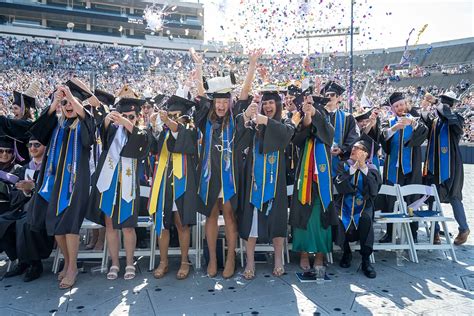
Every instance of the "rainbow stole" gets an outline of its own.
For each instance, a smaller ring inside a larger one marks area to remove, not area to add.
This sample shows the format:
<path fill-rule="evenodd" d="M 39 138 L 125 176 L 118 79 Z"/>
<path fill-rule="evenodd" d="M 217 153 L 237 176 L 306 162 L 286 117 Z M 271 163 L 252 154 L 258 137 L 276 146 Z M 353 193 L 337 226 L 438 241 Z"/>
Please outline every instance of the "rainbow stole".
<path fill-rule="evenodd" d="M 250 192 L 250 200 L 251 204 L 262 212 L 264 203 L 269 202 L 266 213 L 267 217 L 272 208 L 272 204 L 275 197 L 277 184 L 279 163 L 279 150 L 268 154 L 261 154 L 258 149 L 260 144 L 256 136 L 254 137 L 253 154 L 252 179 L 252 188 Z"/>
<path fill-rule="evenodd" d="M 324 143 L 317 138 L 313 139 L 309 138 L 306 142 L 303 153 L 299 173 L 297 185 L 298 194 L 298 198 L 302 205 L 311 204 L 313 199 L 311 194 L 313 181 L 317 183 L 319 195 L 321 199 L 324 211 L 326 211 L 333 199 L 332 192 L 332 186 L 331 167 Z"/>
<path fill-rule="evenodd" d="M 360 216 L 365 209 L 366 203 L 362 194 L 361 194 L 364 190 L 363 178 L 363 174 L 360 170 L 356 170 L 356 172 L 352 175 L 351 180 L 351 184 L 355 186 L 356 190 L 354 194 L 344 194 L 342 198 L 342 202 L 340 212 L 340 217 L 346 232 L 349 228 L 352 221 L 357 229 L 359 222 Z M 345 163 L 344 168 L 346 172 L 350 172 L 350 168 L 349 164 Z"/>
<path fill-rule="evenodd" d="M 434 175 L 435 173 L 435 155 L 436 141 L 438 145 L 439 164 L 439 168 L 438 183 L 440 184 L 444 182 L 450 178 L 450 137 L 449 126 L 447 122 L 444 122 L 437 117 L 433 122 L 429 140 L 426 158 L 424 166 L 424 177 L 429 172 Z"/>
<path fill-rule="evenodd" d="M 334 139 L 333 143 L 338 144 L 339 148 L 340 148 L 344 141 L 344 135 L 346 127 L 346 116 L 345 112 L 339 109 L 335 112 L 334 130 L 335 129 Z M 332 156 L 332 174 L 334 174 L 335 175 L 337 171 L 337 167 L 341 159 L 337 156 Z"/>
<path fill-rule="evenodd" d="M 165 132 L 165 138 L 161 149 L 155 160 L 155 166 L 153 174 L 153 179 L 148 206 L 150 215 L 155 214 L 155 229 L 159 237 L 163 226 L 163 215 L 165 203 L 166 181 L 168 181 L 167 172 L 169 165 L 169 159 L 171 154 L 173 178 L 172 177 L 173 201 L 175 201 L 181 197 L 186 190 L 187 182 L 186 155 L 180 153 L 170 153 L 167 147 L 167 141 L 170 135 L 170 131 L 169 130 Z"/>
<path fill-rule="evenodd" d="M 50 202 L 56 181 L 60 182 L 59 195 L 56 207 L 56 216 L 60 215 L 70 204 L 76 178 L 77 164 L 80 158 L 82 146 L 80 134 L 81 125 L 78 118 L 69 126 L 70 130 L 65 139 L 66 125 L 62 126 L 58 124 L 53 133 L 53 137 L 48 150 L 45 175 L 43 182 L 38 193 L 42 197 L 48 202 Z M 63 150 L 66 151 L 64 164 L 62 170 L 56 170 L 57 166 L 60 165 L 59 160 L 62 155 Z M 65 141 L 67 145 L 62 144 Z"/>
<path fill-rule="evenodd" d="M 223 204 L 232 198 L 236 193 L 235 180 L 233 170 L 234 169 L 232 145 L 234 133 L 234 123 L 231 117 L 224 131 L 224 127 L 222 124 L 221 136 L 222 134 L 222 142 L 219 146 L 221 147 L 221 155 L 220 159 L 221 163 L 221 182 L 223 194 Z M 211 123 L 209 119 L 206 124 L 206 132 L 204 136 L 207 138 L 204 145 L 205 147 L 203 158 L 201 162 L 202 164 L 200 179 L 199 191 L 198 193 L 202 201 L 207 205 L 208 201 L 209 186 L 211 177 L 211 151 L 213 131 Z"/>
<path fill-rule="evenodd" d="M 393 184 L 398 183 L 399 156 L 401 152 L 401 165 L 402 171 L 404 175 L 409 174 L 412 170 L 412 157 L 413 147 L 405 147 L 404 144 L 410 140 L 413 133 L 413 127 L 410 125 L 401 130 L 397 130 L 392 137 L 390 144 L 390 154 L 387 155 L 387 179 Z M 398 122 L 398 117 L 394 117 L 390 122 L 390 128 Z M 408 113 L 407 117 L 412 117 Z"/>

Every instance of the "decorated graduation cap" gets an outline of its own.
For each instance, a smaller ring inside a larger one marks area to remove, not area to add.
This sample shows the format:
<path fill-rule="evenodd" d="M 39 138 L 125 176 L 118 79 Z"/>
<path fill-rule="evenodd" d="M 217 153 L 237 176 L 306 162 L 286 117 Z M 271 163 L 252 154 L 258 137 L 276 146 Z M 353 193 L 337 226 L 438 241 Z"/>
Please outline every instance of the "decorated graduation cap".
<path fill-rule="evenodd" d="M 203 77 L 203 84 L 206 91 L 209 96 L 213 98 L 229 98 L 231 95 L 231 91 L 233 90 L 236 83 L 236 79 L 234 74 L 232 71 L 229 75 L 221 77 L 222 76 L 215 77 L 207 80 Z"/>
<path fill-rule="evenodd" d="M 100 102 L 108 106 L 110 106 L 114 105 L 115 101 L 115 96 L 109 93 L 99 89 L 95 89 L 94 94 Z"/>
<path fill-rule="evenodd" d="M 371 137 L 364 133 L 362 133 L 362 134 L 353 146 L 360 145 L 362 145 L 364 152 L 365 150 L 368 154 L 367 160 L 371 161 L 373 156 L 377 153 L 380 148 L 380 145 L 371 138 Z"/>
<path fill-rule="evenodd" d="M 338 96 L 342 95 L 345 90 L 346 89 L 334 81 L 330 80 L 332 81 L 328 81 L 321 90 L 320 94 L 324 95 L 327 93 L 332 92 L 336 93 L 337 97 Z"/>
<path fill-rule="evenodd" d="M 442 104 L 446 104 L 450 106 L 451 107 L 453 106 L 455 102 L 459 102 L 459 99 L 457 99 L 456 94 L 452 91 L 448 91 L 439 96 L 439 99 Z"/>
<path fill-rule="evenodd" d="M 292 83 L 287 86 L 287 94 L 293 96 L 295 96 L 301 93 L 302 91 L 301 87 L 300 87 L 294 83 Z"/>
<path fill-rule="evenodd" d="M 14 97 L 13 104 L 15 104 L 19 106 L 23 109 L 27 108 L 31 109 L 31 108 L 35 109 L 37 106 L 36 102 L 36 98 L 39 94 L 40 86 L 39 82 L 35 81 L 33 81 L 30 85 L 27 90 L 22 93 L 17 91 L 13 91 Z"/>
<path fill-rule="evenodd" d="M 71 94 L 82 102 L 89 98 L 93 95 L 91 91 L 88 89 L 86 85 L 77 78 L 72 78 L 65 83 L 65 86 L 69 87 Z"/>
<path fill-rule="evenodd" d="M 359 113 L 355 113 L 354 116 L 355 120 L 357 121 L 361 121 L 367 119 L 369 119 L 373 111 L 373 108 L 370 109 Z"/>
<path fill-rule="evenodd" d="M 388 101 L 388 105 L 393 106 L 393 104 L 394 104 L 399 101 L 405 99 L 403 93 L 399 92 L 394 92 L 389 96 Z"/>
<path fill-rule="evenodd" d="M 282 101 L 282 97 L 281 96 L 282 90 L 280 86 L 273 84 L 269 84 L 262 87 L 261 86 L 260 92 L 262 96 L 261 100 L 262 102 L 270 100 L 274 100 L 276 102 Z"/>
<path fill-rule="evenodd" d="M 120 112 L 121 113 L 134 111 L 138 114 L 141 110 L 141 107 L 146 103 L 145 99 L 132 98 L 124 97 L 125 98 L 120 98 L 118 102 L 116 104 L 116 111 Z"/>
<path fill-rule="evenodd" d="M 121 98 L 134 98 L 138 99 L 139 97 L 138 93 L 133 90 L 128 84 L 125 84 L 121 89 L 116 96 L 116 97 Z"/>

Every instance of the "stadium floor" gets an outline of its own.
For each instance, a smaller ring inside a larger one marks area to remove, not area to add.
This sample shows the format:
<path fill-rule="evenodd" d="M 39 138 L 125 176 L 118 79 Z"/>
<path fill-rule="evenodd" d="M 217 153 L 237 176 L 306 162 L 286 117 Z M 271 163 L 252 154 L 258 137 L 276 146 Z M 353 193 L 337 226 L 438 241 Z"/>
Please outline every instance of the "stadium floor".
<path fill-rule="evenodd" d="M 358 269 L 361 257 L 355 253 L 352 268 L 342 270 L 337 263 L 341 253 L 334 254 L 335 263 L 329 266 L 328 271 L 331 281 L 324 284 L 300 283 L 294 274 L 299 270 L 297 257 L 292 256 L 292 263 L 286 266 L 287 273 L 280 278 L 272 277 L 272 264 L 257 264 L 256 278 L 249 282 L 240 277 L 242 270 L 239 266 L 234 279 L 226 280 L 219 278 L 211 279 L 205 276 L 205 269 L 197 271 L 192 270 L 188 279 L 181 281 L 175 280 L 180 258 L 173 258 L 170 262 L 170 270 L 165 278 L 156 281 L 147 269 L 148 263 L 147 258 L 140 259 L 136 278 L 131 281 L 117 280 L 108 282 L 104 275 L 88 272 L 98 263 L 87 263 L 74 288 L 68 291 L 58 289 L 56 279 L 51 272 L 52 259 L 46 262 L 44 276 L 31 283 L 23 283 L 19 277 L 0 280 L 0 287 L 4 292 L 0 297 L 0 315 L 73 315 L 126 315 L 293 315 L 297 314 L 308 315 L 360 315 L 375 314 L 472 315 L 474 311 L 474 235 L 471 235 L 467 244 L 455 248 L 459 263 L 454 263 L 444 258 L 442 252 L 418 251 L 420 264 L 405 261 L 403 266 L 397 266 L 395 252 L 375 252 L 377 279 L 367 279 Z M 469 225 L 474 228 L 474 165 L 465 165 L 464 201 Z M 454 235 L 457 231 L 457 225 L 451 222 L 450 230 Z M 453 215 L 450 206 L 445 205 L 446 215 Z M 5 272 L 6 266 L 4 261 L 0 269 L 0 275 Z M 420 234 L 419 239 L 427 238 L 425 234 Z"/>

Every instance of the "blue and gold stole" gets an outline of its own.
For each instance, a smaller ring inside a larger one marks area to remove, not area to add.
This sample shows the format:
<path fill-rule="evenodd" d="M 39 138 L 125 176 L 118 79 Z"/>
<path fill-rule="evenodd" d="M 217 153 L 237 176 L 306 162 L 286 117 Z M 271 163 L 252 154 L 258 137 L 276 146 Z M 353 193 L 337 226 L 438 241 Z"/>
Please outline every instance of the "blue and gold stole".
<path fill-rule="evenodd" d="M 319 196 L 322 202 L 323 207 L 323 211 L 326 211 L 333 199 L 332 190 L 332 181 L 330 161 L 324 143 L 317 138 L 308 138 L 306 141 L 301 162 L 297 184 L 298 195 L 298 199 L 303 206 L 307 204 L 311 205 L 313 200 L 312 193 L 312 184 L 313 182 L 317 183 Z"/>
<path fill-rule="evenodd" d="M 168 129 L 165 133 L 165 138 L 161 149 L 155 162 L 155 166 L 149 201 L 149 214 L 151 215 L 155 214 L 155 229 L 158 235 L 159 236 L 163 227 L 163 215 L 165 204 L 165 198 L 166 188 L 168 169 L 170 165 L 170 157 L 172 163 L 173 181 L 172 185 L 173 191 L 173 201 L 175 201 L 181 197 L 186 190 L 187 183 L 186 156 L 185 154 L 177 153 L 170 153 L 167 146 L 167 141 L 171 133 Z"/>
<path fill-rule="evenodd" d="M 223 194 L 223 204 L 229 200 L 236 194 L 235 179 L 233 170 L 234 170 L 233 148 L 234 126 L 235 125 L 231 117 L 225 127 L 223 123 L 221 128 L 222 144 L 217 145 L 221 154 L 220 160 L 221 162 L 221 183 Z M 209 186 L 211 177 L 211 155 L 213 130 L 211 121 L 207 119 L 205 137 L 207 138 L 204 145 L 205 147 L 204 154 L 202 158 L 202 165 L 200 179 L 199 191 L 198 193 L 202 201 L 207 205 L 208 201 Z"/>
<path fill-rule="evenodd" d="M 441 119 L 437 118 L 433 120 L 433 122 L 429 139 L 427 153 L 425 162 L 424 167 L 424 176 L 426 176 L 428 171 L 433 175 L 435 175 L 435 149 L 437 144 L 438 151 L 437 153 L 439 157 L 438 164 L 439 171 L 438 178 L 438 183 L 440 184 L 444 182 L 450 178 L 450 159 L 451 161 L 450 152 L 450 137 L 449 126 L 447 122 L 443 122 Z"/>
<path fill-rule="evenodd" d="M 268 203 L 266 214 L 268 216 L 272 208 L 272 204 L 276 194 L 279 163 L 279 150 L 271 153 L 265 154 L 260 153 L 258 149 L 260 144 L 256 136 L 254 137 L 253 154 L 252 179 L 252 187 L 250 193 L 250 203 L 259 210 L 263 211 L 264 203 Z"/>
<path fill-rule="evenodd" d="M 412 159 L 413 147 L 405 147 L 405 143 L 406 143 L 411 139 L 413 132 L 413 127 L 409 125 L 395 132 L 390 142 L 390 154 L 386 156 L 387 161 L 386 165 L 388 166 L 387 171 L 387 179 L 393 184 L 398 183 L 398 172 L 400 166 L 402 171 L 404 175 L 408 174 L 412 172 Z M 398 122 L 398 117 L 394 117 L 390 122 L 390 128 Z M 407 114 L 407 117 L 411 117 L 411 115 Z"/>
<path fill-rule="evenodd" d="M 344 137 L 346 126 L 346 116 L 345 112 L 339 109 L 335 111 L 335 115 L 334 128 L 335 129 L 334 140 L 333 142 L 339 146 L 340 149 L 344 142 Z M 341 159 L 337 156 L 332 156 L 332 174 L 335 175 L 337 170 L 337 167 Z"/>
<path fill-rule="evenodd" d="M 364 190 L 363 174 L 360 170 L 356 170 L 356 171 L 351 177 L 351 184 L 356 187 L 355 193 L 351 194 L 344 194 L 342 200 L 340 212 L 340 216 L 346 232 L 348 230 L 352 221 L 354 224 L 356 229 L 357 229 L 359 222 L 360 217 L 366 206 L 366 202 L 362 194 Z M 350 172 L 350 167 L 348 163 L 344 163 L 344 168 L 346 172 Z"/>
<path fill-rule="evenodd" d="M 58 124 L 53 133 L 53 137 L 49 146 L 44 179 L 38 194 L 44 198 L 47 202 L 51 202 L 51 198 L 54 188 L 54 184 L 59 180 L 59 191 L 56 209 L 57 216 L 63 212 L 70 204 L 76 178 L 77 164 L 80 158 L 82 146 L 81 145 L 80 133 L 81 125 L 79 119 L 75 119 L 69 126 L 70 131 L 66 136 L 67 120 L 62 124 Z M 55 169 L 60 165 L 60 160 L 63 150 L 65 151 L 65 160 L 62 166 L 62 170 Z"/>

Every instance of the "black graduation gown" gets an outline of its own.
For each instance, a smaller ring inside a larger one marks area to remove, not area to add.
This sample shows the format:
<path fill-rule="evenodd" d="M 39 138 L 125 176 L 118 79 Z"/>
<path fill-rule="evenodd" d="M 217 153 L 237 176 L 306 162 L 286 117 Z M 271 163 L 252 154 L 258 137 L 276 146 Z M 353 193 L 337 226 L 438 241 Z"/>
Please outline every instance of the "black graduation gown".
<path fill-rule="evenodd" d="M 405 144 L 404 143 L 405 148 L 411 147 L 413 148 L 412 155 L 412 172 L 408 174 L 404 175 L 401 168 L 398 168 L 398 184 L 402 186 L 410 184 L 422 184 L 422 162 L 421 145 L 426 139 L 428 132 L 428 128 L 420 119 L 417 126 L 413 131 L 411 139 Z M 391 185 L 388 180 L 388 164 L 389 160 L 388 158 L 391 154 L 390 146 L 392 137 L 386 139 L 385 136 L 390 126 L 389 119 L 382 124 L 382 135 L 380 138 L 380 142 L 385 153 L 385 159 L 383 177 L 383 183 Z M 383 211 L 386 212 L 393 212 L 393 206 L 394 198 L 386 196 Z M 405 201 L 409 204 L 415 201 L 419 198 L 417 195 L 411 195 L 405 198 Z"/>
<path fill-rule="evenodd" d="M 439 113 L 439 117 L 444 122 L 448 122 L 450 137 L 450 178 L 440 184 L 439 181 L 439 155 L 435 155 L 435 175 L 428 171 L 424 178 L 424 183 L 428 185 L 435 184 L 437 188 L 440 199 L 442 203 L 449 203 L 449 199 L 456 198 L 462 200 L 462 192 L 464 177 L 463 163 L 459 145 L 459 143 L 464 132 L 463 128 L 464 122 L 464 118 L 455 112 L 447 115 L 443 115 Z M 429 129 L 428 138 L 432 131 L 434 116 L 428 113 L 423 113 L 422 117 Z M 435 141 L 435 153 L 438 153 L 439 145 L 439 141 Z M 438 135 L 436 135 L 436 139 L 438 139 Z M 428 150 L 425 154 L 428 155 Z"/>
<path fill-rule="evenodd" d="M 382 183 L 380 172 L 376 169 L 369 168 L 366 176 L 361 170 L 363 182 L 363 189 L 361 193 L 366 204 L 361 213 L 361 217 L 365 212 L 372 221 L 375 208 L 375 200 Z M 364 240 L 365 246 L 372 248 L 374 241 L 373 227 L 370 223 L 369 227 L 360 227 L 360 225 L 356 228 L 352 221 L 347 231 L 345 228 L 341 220 L 339 220 L 339 224 L 337 227 L 337 232 L 333 235 L 333 239 L 336 244 L 342 247 L 345 240 L 352 242 L 360 239 Z M 355 174 L 351 175 L 350 171 L 346 171 L 344 167 L 348 162 L 340 162 L 337 171 L 337 173 L 334 185 L 338 193 L 335 197 L 334 205 L 339 214 L 340 219 L 342 217 L 341 209 L 344 195 L 353 194 L 360 189 L 353 185 L 351 181 Z M 366 236 L 358 236 L 361 231 L 365 231 Z M 361 221 L 358 223 L 362 225 Z"/>
<path fill-rule="evenodd" d="M 256 148 L 263 154 L 279 151 L 278 168 L 275 172 L 276 192 L 269 215 L 267 217 L 268 202 L 263 205 L 263 209 L 257 211 L 258 217 L 258 242 L 263 243 L 269 242 L 276 237 L 286 237 L 288 228 L 288 203 L 286 182 L 285 161 L 285 149 L 294 135 L 294 126 L 290 120 L 278 121 L 269 118 L 267 125 L 262 128 L 261 135 L 255 136 L 260 138 L 260 148 Z M 238 192 L 244 196 L 237 210 L 238 226 L 240 237 L 247 240 L 251 230 L 254 211 L 254 206 L 250 201 L 250 195 L 253 187 L 252 180 L 254 156 L 253 150 L 255 130 L 247 129 L 246 136 L 242 138 L 242 142 L 246 142 L 249 148 L 245 162 L 243 182 L 244 182 L 244 191 Z M 240 115 L 237 119 L 238 129 L 245 129 L 243 117 L 242 119 Z"/>
<path fill-rule="evenodd" d="M 93 118 L 88 111 L 84 110 L 85 114 L 84 120 L 79 118 L 81 126 L 79 147 L 81 145 L 81 154 L 78 163 L 75 176 L 74 189 L 71 198 L 71 204 L 60 214 L 56 216 L 60 184 L 61 181 L 55 181 L 51 197 L 50 204 L 40 195 L 36 191 L 32 199 L 32 211 L 28 213 L 28 222 L 31 226 L 31 229 L 39 232 L 46 226 L 47 233 L 51 236 L 55 235 L 78 234 L 87 210 L 87 203 L 89 198 L 90 180 L 90 175 L 89 162 L 91 147 L 94 142 L 95 123 Z M 45 152 L 48 153 L 53 132 L 58 124 L 58 118 L 55 113 L 48 115 L 49 106 L 40 117 L 35 121 L 30 129 L 30 133 L 36 137 L 43 144 L 49 144 Z M 57 163 L 57 173 L 66 168 L 65 163 L 67 142 L 63 141 L 62 144 L 56 144 L 61 147 L 61 153 Z M 47 153 L 43 159 L 37 184 L 38 192 L 43 183 L 47 167 Z M 64 140 L 67 139 L 69 134 L 75 133 L 69 127 L 65 127 Z M 65 125 L 69 126 L 75 119 L 68 119 Z"/>
<path fill-rule="evenodd" d="M 97 182 L 104 165 L 108 152 L 118 129 L 114 124 L 110 124 L 106 130 L 102 124 L 101 128 L 102 150 L 97 167 L 96 171 L 91 182 L 92 183 L 91 194 L 88 206 L 88 211 L 87 218 L 92 221 L 105 226 L 105 215 L 99 207 L 102 195 L 97 188 Z M 143 158 L 148 154 L 150 141 L 150 136 L 147 130 L 142 130 L 135 126 L 131 133 L 127 132 L 128 138 L 120 153 L 121 157 L 133 158 L 138 160 Z M 121 188 L 118 184 L 116 194 L 117 200 L 114 206 L 112 217 L 113 228 L 118 229 L 132 227 L 136 227 L 140 208 L 140 177 L 138 163 L 135 172 L 135 198 L 133 202 L 134 213 L 126 220 L 119 225 L 119 204 L 118 202 L 121 197 Z"/>
<path fill-rule="evenodd" d="M 178 124 L 178 134 L 176 140 L 170 132 L 166 145 L 170 153 L 178 153 L 186 155 L 186 165 L 182 167 L 186 169 L 186 189 L 183 195 L 174 201 L 173 180 L 173 165 L 172 156 L 169 154 L 164 182 L 165 186 L 165 201 L 163 215 L 163 228 L 170 229 L 173 223 L 173 202 L 176 204 L 182 225 L 196 225 L 196 214 L 198 202 L 197 187 L 198 182 L 196 172 L 198 158 L 197 139 L 197 130 L 194 128 L 188 128 L 182 124 Z M 159 154 L 165 140 L 165 132 L 161 132 L 154 140 L 156 151 Z M 155 159 L 155 167 L 158 163 L 158 155 Z"/>
<path fill-rule="evenodd" d="M 30 136 L 27 132 L 33 123 L 33 120 L 17 119 L 9 118 L 4 116 L 0 116 L 0 136 L 6 135 L 15 138 L 21 142 L 16 142 L 18 152 L 23 159 L 25 159 L 25 163 L 29 161 L 29 155 L 28 148 L 25 146 L 28 144 Z"/>
<path fill-rule="evenodd" d="M 356 122 L 354 118 L 351 114 L 345 112 L 345 123 L 343 135 L 343 139 L 342 143 L 338 144 L 338 145 L 342 152 L 338 157 L 342 160 L 347 160 L 350 156 L 352 145 L 359 139 L 359 135 L 356 128 Z M 335 112 L 328 112 L 330 122 L 333 127 L 335 127 L 335 123 L 336 117 Z"/>
<path fill-rule="evenodd" d="M 211 150 L 211 177 L 209 181 L 208 200 L 206 205 L 199 196 L 198 200 L 199 206 L 198 211 L 208 217 L 217 200 L 222 187 L 221 182 L 221 153 L 215 145 L 222 145 L 222 123 L 214 122 L 212 127 Z M 244 131 L 239 131 L 235 123 L 232 147 L 233 159 L 233 167 L 232 172 L 234 176 L 235 186 L 237 191 L 229 200 L 234 211 L 238 208 L 238 191 L 240 187 L 240 181 L 239 177 L 241 174 L 243 159 L 242 152 L 245 146 L 242 146 L 241 141 Z M 194 121 L 202 134 L 202 143 L 200 153 L 200 158 L 197 175 L 198 177 L 198 187 L 200 182 L 201 171 L 204 163 L 203 159 L 205 152 L 205 143 L 208 138 L 206 134 L 206 126 L 210 110 L 213 105 L 211 101 L 202 96 L 194 114 Z M 235 116 L 230 117 L 234 120 Z"/>
<path fill-rule="evenodd" d="M 6 212 L 9 212 L 11 209 L 10 201 L 11 197 L 10 193 L 14 188 L 14 184 L 11 183 L 5 180 L 0 180 L 0 214 L 2 214 Z M 21 166 L 13 163 L 12 165 L 3 170 L 2 171 L 13 174 L 18 176 L 18 173 L 21 167 Z"/>
<path fill-rule="evenodd" d="M 305 144 L 307 138 L 318 138 L 325 144 L 326 152 L 328 158 L 329 167 L 331 166 L 330 149 L 332 145 L 334 137 L 334 127 L 327 121 L 327 112 L 321 109 L 322 110 L 317 110 L 316 114 L 312 117 L 312 121 L 311 125 L 307 127 L 303 127 L 303 120 L 296 130 L 295 135 L 292 142 L 301 149 L 304 148 Z M 295 186 L 292 198 L 292 205 L 290 209 L 290 225 L 297 228 L 305 229 L 310 218 L 313 206 L 308 204 L 302 205 L 298 198 L 298 188 Z M 321 212 L 321 221 L 324 227 L 327 228 L 332 225 L 338 225 L 338 217 L 333 202 L 329 206 L 326 212 Z M 313 182 L 311 188 L 313 197 L 319 194 L 317 184 Z M 300 173 L 303 162 L 300 158 L 296 172 L 296 178 Z"/>

